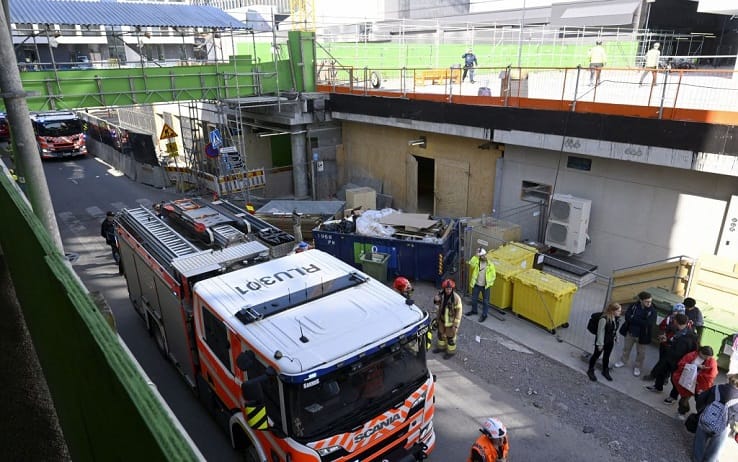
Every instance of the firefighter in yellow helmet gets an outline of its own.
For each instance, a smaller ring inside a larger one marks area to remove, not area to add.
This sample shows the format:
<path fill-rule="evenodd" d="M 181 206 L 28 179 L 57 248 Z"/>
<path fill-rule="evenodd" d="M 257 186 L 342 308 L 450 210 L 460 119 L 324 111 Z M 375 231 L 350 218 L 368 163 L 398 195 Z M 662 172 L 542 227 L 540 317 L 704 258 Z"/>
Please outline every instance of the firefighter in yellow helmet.
<path fill-rule="evenodd" d="M 484 422 L 480 432 L 482 433 L 473 445 L 467 462 L 506 462 L 509 451 L 509 445 L 506 428 L 502 422 L 495 418 L 489 418 Z"/>
<path fill-rule="evenodd" d="M 437 308 L 438 340 L 434 353 L 445 352 L 443 359 L 449 359 L 456 353 L 457 345 L 457 336 L 462 316 L 463 306 L 461 296 L 455 292 L 455 282 L 451 279 L 445 279 L 442 284 L 442 289 L 434 298 L 434 303 Z"/>

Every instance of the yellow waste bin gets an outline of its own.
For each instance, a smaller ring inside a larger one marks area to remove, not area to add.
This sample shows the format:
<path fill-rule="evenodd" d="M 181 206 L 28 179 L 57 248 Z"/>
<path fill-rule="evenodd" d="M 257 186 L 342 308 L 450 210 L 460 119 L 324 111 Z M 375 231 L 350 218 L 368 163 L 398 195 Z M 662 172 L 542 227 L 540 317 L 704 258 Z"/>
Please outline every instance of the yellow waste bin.
<path fill-rule="evenodd" d="M 513 297 L 512 302 L 513 312 L 541 326 L 554 333 L 557 327 L 568 327 L 568 321 L 574 294 L 577 290 L 577 286 L 552 275 L 533 269 L 529 269 L 516 274 L 513 278 Z"/>
<path fill-rule="evenodd" d="M 518 242 L 509 243 L 490 252 L 488 257 L 506 261 L 522 269 L 529 269 L 533 268 L 537 251 L 535 248 Z"/>
<path fill-rule="evenodd" d="M 513 282 L 512 278 L 524 269 L 507 261 L 489 257 L 489 261 L 494 264 L 496 272 L 496 277 L 495 282 L 490 292 L 490 303 L 495 306 L 502 309 L 510 308 L 512 306 L 513 290 Z"/>

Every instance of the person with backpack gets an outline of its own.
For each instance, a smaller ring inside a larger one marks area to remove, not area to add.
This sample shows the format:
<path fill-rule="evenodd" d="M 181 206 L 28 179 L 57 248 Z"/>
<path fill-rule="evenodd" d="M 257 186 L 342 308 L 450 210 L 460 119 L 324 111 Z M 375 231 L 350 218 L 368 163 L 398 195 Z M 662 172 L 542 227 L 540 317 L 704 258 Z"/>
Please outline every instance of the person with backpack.
<path fill-rule="evenodd" d="M 595 363 L 602 354 L 602 375 L 609 381 L 613 380 L 609 372 L 609 363 L 610 355 L 616 342 L 618 322 L 622 309 L 620 304 L 616 303 L 610 303 L 601 314 L 597 322 L 594 351 L 589 360 L 589 367 L 587 374 L 591 381 L 597 381 L 594 371 Z M 593 315 L 592 319 L 595 319 Z"/>
<path fill-rule="evenodd" d="M 716 462 L 730 431 L 735 434 L 738 426 L 738 375 L 729 375 L 727 384 L 717 385 L 696 396 L 697 409 L 700 416 L 696 429 L 693 450 L 693 457 L 695 462 Z"/>
<path fill-rule="evenodd" d="M 615 368 L 620 368 L 626 365 L 634 345 L 636 345 L 636 357 L 633 372 L 633 376 L 640 377 L 641 371 L 646 353 L 646 347 L 651 343 L 652 329 L 655 324 L 656 316 L 656 311 L 652 304 L 653 300 L 652 295 L 648 292 L 643 291 L 638 294 L 638 301 L 630 306 L 626 311 L 624 318 L 624 322 L 620 330 L 621 335 L 625 335 L 624 345 L 621 359 L 614 364 Z"/>

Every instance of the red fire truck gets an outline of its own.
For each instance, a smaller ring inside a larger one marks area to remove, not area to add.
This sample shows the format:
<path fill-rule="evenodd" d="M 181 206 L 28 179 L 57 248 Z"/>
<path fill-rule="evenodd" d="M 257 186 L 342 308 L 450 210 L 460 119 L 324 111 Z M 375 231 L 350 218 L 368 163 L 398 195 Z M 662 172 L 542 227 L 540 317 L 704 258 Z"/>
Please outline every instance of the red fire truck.
<path fill-rule="evenodd" d="M 147 208 L 123 210 L 115 220 L 122 264 L 131 300 L 161 352 L 177 367 L 189 385 L 230 436 L 233 446 L 243 453 L 247 462 L 330 462 L 422 460 L 434 447 L 435 379 L 427 367 L 425 342 L 430 320 L 427 313 L 390 288 L 328 254 L 315 249 L 271 259 L 268 246 L 257 240 L 233 238 L 240 230 L 210 216 L 216 248 L 201 249 Z"/>
<path fill-rule="evenodd" d="M 40 154 L 43 159 L 82 156 L 87 155 L 86 139 L 84 123 L 75 113 L 68 111 L 52 111 L 48 112 L 31 113 L 31 119 Z"/>

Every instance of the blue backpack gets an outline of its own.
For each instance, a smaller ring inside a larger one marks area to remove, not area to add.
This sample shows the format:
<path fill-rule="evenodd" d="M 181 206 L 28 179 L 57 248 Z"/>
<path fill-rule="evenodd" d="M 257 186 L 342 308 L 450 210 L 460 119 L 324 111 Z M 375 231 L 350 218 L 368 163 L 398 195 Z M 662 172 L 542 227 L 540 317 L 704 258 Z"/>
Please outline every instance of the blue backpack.
<path fill-rule="evenodd" d="M 702 429 L 709 434 L 715 435 L 721 432 L 727 428 L 729 421 L 729 413 L 732 420 L 735 419 L 735 413 L 732 407 L 738 404 L 738 399 L 734 399 L 724 403 L 720 402 L 719 386 L 715 386 L 715 399 L 703 411 L 700 417 L 699 423 Z"/>

